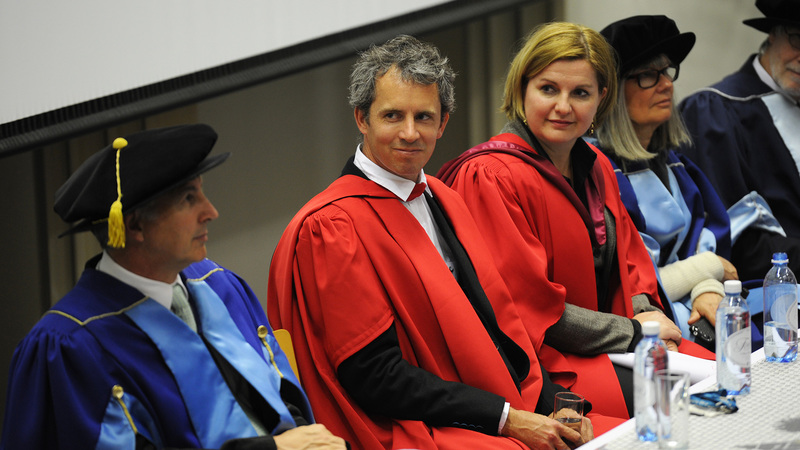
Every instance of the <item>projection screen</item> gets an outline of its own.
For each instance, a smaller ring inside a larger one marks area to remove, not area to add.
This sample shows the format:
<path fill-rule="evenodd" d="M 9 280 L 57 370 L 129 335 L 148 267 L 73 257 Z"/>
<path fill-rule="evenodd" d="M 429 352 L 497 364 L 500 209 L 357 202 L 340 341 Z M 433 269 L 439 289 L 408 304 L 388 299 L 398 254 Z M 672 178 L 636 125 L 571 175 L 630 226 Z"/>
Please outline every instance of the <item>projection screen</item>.
<path fill-rule="evenodd" d="M 6 156 L 94 130 L 213 97 L 341 58 L 398 33 L 422 33 L 466 21 L 520 4 L 525 0 L 404 0 L 398 3 L 373 0 L 142 0 L 129 3 L 115 0 L 27 0 L 2 2 L 0 6 L 0 53 L 3 63 L 0 80 L 0 157 Z"/>

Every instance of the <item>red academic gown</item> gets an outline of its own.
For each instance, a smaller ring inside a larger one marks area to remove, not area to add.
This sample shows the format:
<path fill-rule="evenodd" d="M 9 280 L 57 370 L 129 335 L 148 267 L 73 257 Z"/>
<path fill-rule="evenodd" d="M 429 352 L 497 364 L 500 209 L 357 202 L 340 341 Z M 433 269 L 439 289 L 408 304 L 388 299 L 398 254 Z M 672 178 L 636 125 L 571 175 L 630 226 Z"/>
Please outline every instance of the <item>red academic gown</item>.
<path fill-rule="evenodd" d="M 296 353 L 301 382 L 308 395 L 317 421 L 359 448 L 526 448 L 516 440 L 450 427 L 430 428 L 420 421 L 391 419 L 369 416 L 350 398 L 336 378 L 338 365 L 395 324 L 404 359 L 446 380 L 461 382 L 502 396 L 515 408 L 534 411 L 542 385 L 536 354 L 507 290 L 476 227 L 460 197 L 431 176 L 427 183 L 453 224 L 456 233 L 470 257 L 503 331 L 529 354 L 532 370 L 518 391 L 497 350 L 465 295 L 415 218 L 394 195 L 373 182 L 356 176 L 343 176 L 307 204 L 292 220 L 277 246 L 270 268 L 268 295 L 268 315 L 273 327 L 289 329 Z"/>
<path fill-rule="evenodd" d="M 545 161 L 555 172 L 550 178 L 544 176 L 533 166 L 515 155 L 493 152 L 464 160 L 463 156 L 444 168 L 439 176 L 461 194 L 493 252 L 494 257 L 528 330 L 532 337 L 542 336 L 545 329 L 557 321 L 563 312 L 565 302 L 596 311 L 598 306 L 592 245 L 584 219 L 565 193 L 569 186 L 553 180 L 564 180 L 552 164 Z M 609 283 L 611 312 L 629 318 L 633 317 L 632 296 L 645 293 L 660 307 L 656 274 L 646 249 L 621 200 L 613 169 L 606 157 L 590 146 L 599 155 L 589 176 L 616 223 L 617 255 L 620 275 Z M 618 417 L 629 417 L 615 371 L 607 355 L 587 356 L 560 352 L 543 344 L 536 350 L 554 382 L 586 396 L 594 406 L 593 412 Z M 540 295 L 540 289 L 530 285 L 531 274 L 545 271 L 550 281 L 566 288 L 566 296 Z M 537 153 L 521 138 L 509 132 L 495 137 L 481 147 L 508 142 L 525 152 Z M 690 352 L 697 355 L 699 347 L 695 345 Z M 592 216 L 602 217 L 600 210 Z"/>

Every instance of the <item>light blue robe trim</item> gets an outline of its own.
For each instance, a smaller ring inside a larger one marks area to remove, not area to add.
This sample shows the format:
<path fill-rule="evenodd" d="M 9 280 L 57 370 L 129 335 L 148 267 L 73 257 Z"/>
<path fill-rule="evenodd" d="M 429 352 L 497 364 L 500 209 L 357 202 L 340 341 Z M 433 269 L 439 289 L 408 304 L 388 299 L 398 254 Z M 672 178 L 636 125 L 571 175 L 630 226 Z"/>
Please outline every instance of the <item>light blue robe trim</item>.
<path fill-rule="evenodd" d="M 682 338 L 695 342 L 695 337 L 691 332 L 687 323 L 691 310 L 692 303 L 689 295 L 687 295 L 682 299 L 674 301 L 671 299 L 667 298 L 667 304 L 663 306 L 670 308 L 674 319 L 674 323 L 678 324 L 682 334 Z M 657 247 L 658 243 L 648 243 L 653 240 L 650 236 L 640 233 L 644 240 L 646 246 L 653 245 Z M 658 267 L 654 259 L 653 264 L 659 285 L 663 286 Z M 663 293 L 666 297 L 666 292 Z"/>
<path fill-rule="evenodd" d="M 737 202 L 728 209 L 731 226 L 731 239 L 734 244 L 738 238 L 745 229 L 752 227 L 765 230 L 785 237 L 786 233 L 778 221 L 773 214 L 766 200 L 756 192 L 752 191 Z"/>
<path fill-rule="evenodd" d="M 660 245 L 654 238 L 643 232 L 638 232 L 643 241 L 645 245 L 656 270 L 658 272 L 658 262 L 660 259 Z"/>
<path fill-rule="evenodd" d="M 225 441 L 235 438 L 256 436 L 256 432 L 246 415 L 236 401 L 218 369 L 212 357 L 200 336 L 194 332 L 178 317 L 152 299 L 148 299 L 125 313 L 149 336 L 160 351 L 176 380 L 198 438 L 203 448 L 219 448 Z M 216 400 L 212 402 L 208 401 L 209 397 Z"/>
<path fill-rule="evenodd" d="M 112 450 L 129 449 L 134 450 L 136 446 L 136 435 L 118 400 L 111 395 L 101 426 L 97 444 L 95 450 Z M 145 409 L 138 400 L 124 392 L 122 400 L 127 408 L 139 432 L 158 448 L 164 447 L 157 433 L 157 427 Z"/>
<path fill-rule="evenodd" d="M 639 232 L 658 272 L 658 264 L 668 265 L 679 260 L 678 253 L 690 230 L 692 217 L 677 180 L 670 167 L 668 171 L 671 193 L 652 170 L 647 170 L 628 174 L 627 176 L 639 201 L 638 205 L 646 223 L 646 232 Z M 694 341 L 695 337 L 691 332 L 687 323 L 692 307 L 690 294 L 678 299 L 669 299 L 675 318 L 675 323 L 679 325 L 684 339 Z M 697 246 L 697 252 L 716 251 L 716 237 L 710 230 L 703 228 Z M 661 251 L 672 239 L 676 239 L 669 255 L 662 256 Z"/>
<path fill-rule="evenodd" d="M 627 175 L 637 197 L 640 210 L 646 222 L 646 230 L 642 233 L 650 236 L 649 245 L 658 245 L 650 250 L 656 262 L 660 261 L 662 257 L 660 253 L 662 246 L 676 237 L 682 242 L 687 226 L 681 207 L 675 200 L 656 175 L 651 170 L 645 170 Z"/>
<path fill-rule="evenodd" d="M 297 378 L 285 353 L 272 333 L 271 327 L 267 327 L 271 332 L 264 338 L 272 351 L 272 356 L 282 373 L 284 379 L 289 381 L 295 385 L 302 396 L 304 404 L 295 406 L 302 406 L 304 416 L 310 424 L 315 422 L 311 407 L 298 379 Z M 270 352 L 265 346 L 261 346 L 261 350 L 265 360 L 270 361 Z"/>
<path fill-rule="evenodd" d="M 690 341 L 695 342 L 696 338 L 691 332 L 691 330 L 687 322 L 691 315 L 692 305 L 692 301 L 689 294 L 679 301 L 672 302 L 673 312 L 676 324 L 678 324 L 681 331 L 682 338 Z"/>
<path fill-rule="evenodd" d="M 779 93 L 765 96 L 761 99 L 764 103 L 769 111 L 774 124 L 784 143 L 795 161 L 799 174 L 800 172 L 800 133 L 798 133 L 798 126 L 800 126 L 800 108 L 797 103 L 791 100 L 784 95 Z"/>
<path fill-rule="evenodd" d="M 115 398 L 111 397 L 101 424 L 96 450 L 121 450 L 126 449 L 135 450 L 136 446 L 135 434 L 121 406 Z"/>
<path fill-rule="evenodd" d="M 716 237 L 712 231 L 704 227 L 701 231 L 697 248 L 697 253 L 701 253 L 705 251 L 709 251 L 717 254 L 717 241 Z"/>
<path fill-rule="evenodd" d="M 687 322 L 690 316 L 692 307 L 691 295 L 687 295 L 680 299 L 666 298 L 667 302 L 673 313 L 674 323 L 678 324 L 682 334 L 682 338 L 687 339 L 691 341 L 695 341 L 695 337 L 691 332 Z M 659 268 L 657 262 L 660 255 L 660 245 L 650 236 L 641 232 L 640 234 L 651 256 L 653 264 L 659 284 L 663 286 L 660 276 Z M 666 291 L 663 295 L 667 296 Z"/>
<path fill-rule="evenodd" d="M 646 232 L 640 233 L 654 261 L 665 265 L 680 260 L 678 253 L 690 230 L 692 217 L 677 180 L 670 167 L 668 172 L 671 189 L 670 193 L 653 171 L 648 170 L 632 173 L 627 175 L 637 197 L 639 207 L 646 224 Z M 700 235 L 696 248 L 697 253 L 708 251 L 716 252 L 717 242 L 713 232 L 704 228 Z M 673 239 L 677 239 L 670 254 L 665 256 L 661 256 L 661 249 Z"/>
<path fill-rule="evenodd" d="M 265 361 L 245 339 L 233 321 L 219 296 L 204 281 L 188 281 L 187 287 L 193 295 L 204 335 L 208 340 L 220 353 L 262 396 L 280 416 L 280 421 L 271 434 L 276 434 L 296 426 L 291 414 L 280 396 L 281 377 L 269 361 Z"/>

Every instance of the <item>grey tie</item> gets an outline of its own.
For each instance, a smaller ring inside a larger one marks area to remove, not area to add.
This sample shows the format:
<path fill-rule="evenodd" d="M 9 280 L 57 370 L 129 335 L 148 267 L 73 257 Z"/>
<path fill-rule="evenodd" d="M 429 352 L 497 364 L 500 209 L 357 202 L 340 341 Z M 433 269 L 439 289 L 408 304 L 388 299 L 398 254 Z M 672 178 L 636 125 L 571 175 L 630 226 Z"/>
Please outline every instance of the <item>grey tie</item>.
<path fill-rule="evenodd" d="M 187 296 L 179 282 L 173 285 L 173 294 L 171 310 L 195 332 L 197 331 L 196 324 L 192 309 L 188 302 Z"/>

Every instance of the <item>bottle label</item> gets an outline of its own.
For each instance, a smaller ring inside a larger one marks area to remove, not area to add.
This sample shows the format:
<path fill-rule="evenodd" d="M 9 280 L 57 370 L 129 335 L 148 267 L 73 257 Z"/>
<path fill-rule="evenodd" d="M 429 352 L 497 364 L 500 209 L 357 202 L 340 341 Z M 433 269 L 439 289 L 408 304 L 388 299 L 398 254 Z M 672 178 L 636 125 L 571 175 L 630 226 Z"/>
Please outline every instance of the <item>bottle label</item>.
<path fill-rule="evenodd" d="M 796 330 L 798 325 L 797 323 L 798 315 L 795 311 L 797 308 L 796 304 L 797 298 L 794 292 L 778 296 L 770 308 L 770 320 L 785 323 L 787 323 L 790 328 Z"/>
<path fill-rule="evenodd" d="M 733 363 L 740 366 L 749 366 L 750 362 L 751 344 L 751 331 L 749 327 L 746 327 L 731 334 L 725 342 L 725 354 L 728 360 Z"/>

